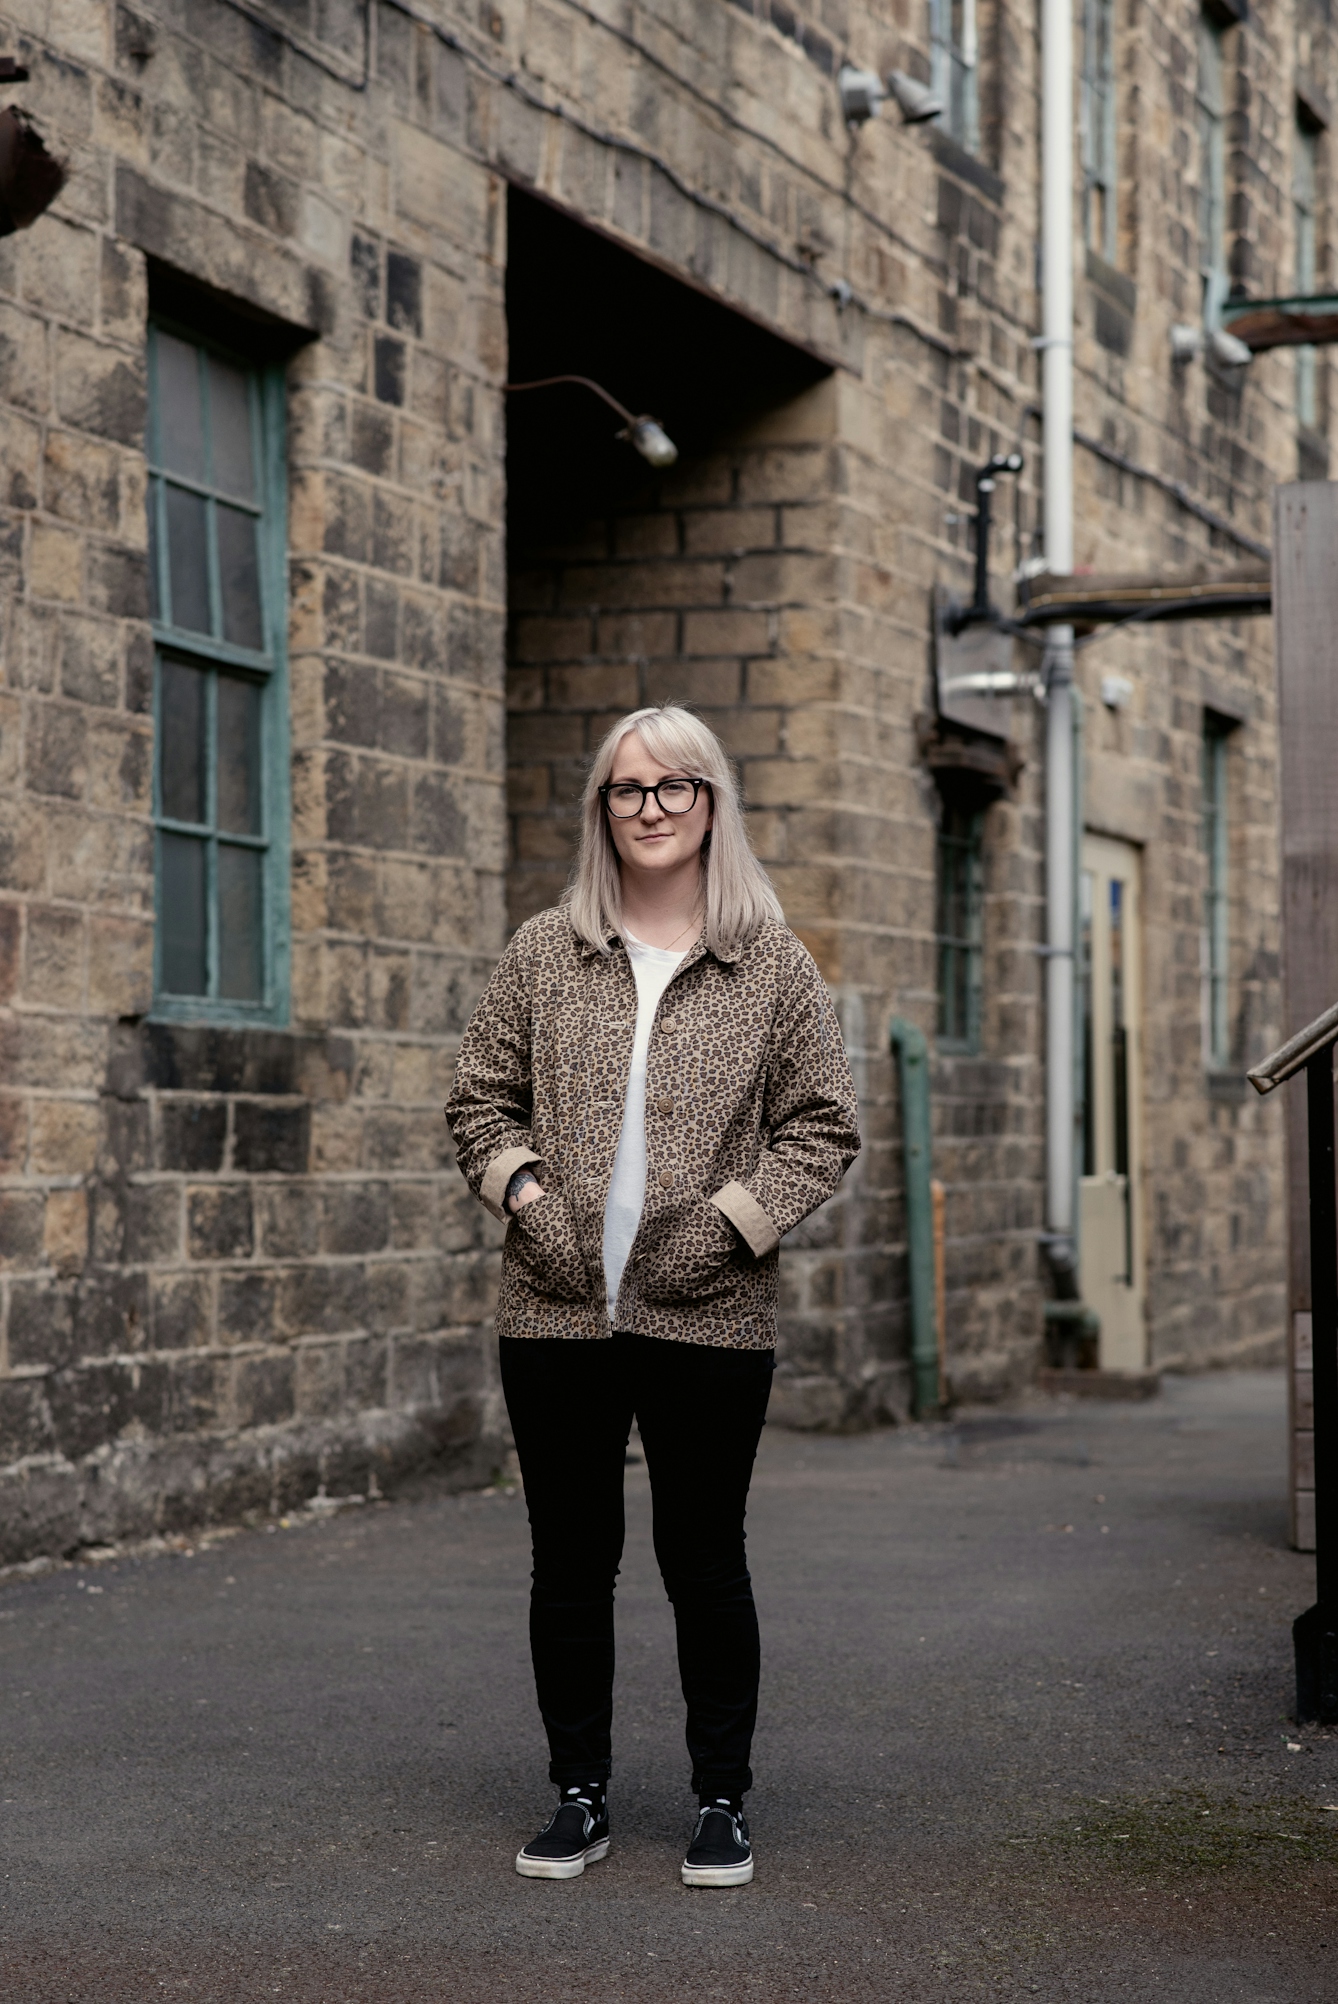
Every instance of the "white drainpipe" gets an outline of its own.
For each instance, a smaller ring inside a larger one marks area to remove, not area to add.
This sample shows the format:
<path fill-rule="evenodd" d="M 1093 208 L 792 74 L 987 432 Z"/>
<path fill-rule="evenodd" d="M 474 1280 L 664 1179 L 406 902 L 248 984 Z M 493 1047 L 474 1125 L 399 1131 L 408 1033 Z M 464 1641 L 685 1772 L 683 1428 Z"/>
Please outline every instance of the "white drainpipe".
<path fill-rule="evenodd" d="M 1047 901 L 1046 1012 L 1047 1169 L 1046 1222 L 1055 1270 L 1070 1268 L 1076 1258 L 1075 929 L 1077 876 L 1076 775 L 1072 627 L 1049 629 L 1046 770 L 1046 897 Z M 1042 0 L 1042 205 L 1044 492 L 1044 549 L 1049 572 L 1070 575 L 1073 565 L 1073 55 L 1072 0 Z"/>

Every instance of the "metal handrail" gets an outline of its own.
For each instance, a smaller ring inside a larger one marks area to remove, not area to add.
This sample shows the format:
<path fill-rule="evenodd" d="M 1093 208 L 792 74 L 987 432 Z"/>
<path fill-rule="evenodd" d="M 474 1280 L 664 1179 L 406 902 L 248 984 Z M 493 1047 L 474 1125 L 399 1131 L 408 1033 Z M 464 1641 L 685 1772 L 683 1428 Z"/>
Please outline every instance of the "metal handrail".
<path fill-rule="evenodd" d="M 1338 1041 L 1338 1003 L 1335 1003 L 1318 1018 L 1295 1035 L 1259 1065 L 1246 1074 L 1250 1082 L 1261 1095 L 1266 1094 L 1292 1076 L 1327 1047 Z"/>

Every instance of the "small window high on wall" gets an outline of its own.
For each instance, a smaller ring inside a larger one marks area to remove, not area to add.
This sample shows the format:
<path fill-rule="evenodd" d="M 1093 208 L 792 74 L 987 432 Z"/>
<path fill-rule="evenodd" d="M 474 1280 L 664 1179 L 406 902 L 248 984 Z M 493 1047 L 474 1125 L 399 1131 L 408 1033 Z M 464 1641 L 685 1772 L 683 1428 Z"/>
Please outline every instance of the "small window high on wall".
<path fill-rule="evenodd" d="M 224 1021 L 286 1021 L 288 984 L 288 791 L 282 373 L 220 349 L 181 325 L 153 323 L 149 331 L 148 517 L 152 615 L 155 635 L 156 1013 Z"/>
<path fill-rule="evenodd" d="M 1080 135 L 1084 189 L 1084 234 L 1088 247 L 1113 266 L 1117 260 L 1117 135 L 1115 57 L 1115 0 L 1085 0 L 1080 95 Z"/>
<path fill-rule="evenodd" d="M 977 0 L 930 0 L 931 75 L 933 92 L 944 104 L 943 126 L 964 149 L 974 152 L 979 142 Z"/>

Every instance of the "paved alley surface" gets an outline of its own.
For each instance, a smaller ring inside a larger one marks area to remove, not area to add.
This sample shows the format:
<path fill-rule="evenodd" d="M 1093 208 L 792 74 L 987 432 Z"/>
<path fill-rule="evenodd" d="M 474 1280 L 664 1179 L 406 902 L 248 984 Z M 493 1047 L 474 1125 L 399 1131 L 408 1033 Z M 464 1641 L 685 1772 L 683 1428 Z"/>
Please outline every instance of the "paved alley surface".
<path fill-rule="evenodd" d="M 1146 1406 L 1056 1406 L 963 1417 L 955 1426 L 832 1440 L 767 1432 L 750 1510 L 750 1548 L 764 1633 L 763 1719 L 755 1752 L 756 1883 L 728 1894 L 683 1890 L 677 1872 L 691 1819 L 669 1616 L 652 1566 L 645 1469 L 628 1469 L 629 1541 L 619 1605 L 620 1674 L 611 1856 L 574 1883 L 521 1881 L 511 1859 L 550 1808 L 525 1642 L 527 1551 L 523 1498 L 500 1493 L 371 1505 L 174 1554 L 109 1560 L 0 1584 L 0 1996 L 9 2004 L 285 1999 L 307 2004 L 531 2004 L 531 2000 L 670 2000 L 1166 1999 L 1175 2004 L 1332 2004 L 1338 1993 L 1338 1806 L 1338 1737 L 1291 1727 L 1291 1619 L 1312 1597 L 1313 1563 L 1285 1548 L 1285 1390 L 1280 1373 L 1173 1380 Z"/>

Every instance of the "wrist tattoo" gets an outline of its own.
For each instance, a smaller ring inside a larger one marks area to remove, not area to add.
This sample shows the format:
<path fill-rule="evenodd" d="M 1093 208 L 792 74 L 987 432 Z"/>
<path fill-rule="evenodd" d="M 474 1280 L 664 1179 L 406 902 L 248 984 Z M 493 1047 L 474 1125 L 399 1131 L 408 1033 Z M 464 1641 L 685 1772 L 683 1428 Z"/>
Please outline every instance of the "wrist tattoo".
<path fill-rule="evenodd" d="M 521 1166 L 509 1179 L 504 1193 L 503 1208 L 510 1210 L 516 1197 L 527 1184 L 535 1183 L 537 1187 L 538 1180 L 527 1167 Z"/>

